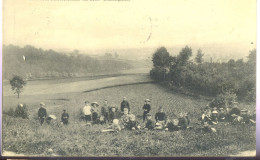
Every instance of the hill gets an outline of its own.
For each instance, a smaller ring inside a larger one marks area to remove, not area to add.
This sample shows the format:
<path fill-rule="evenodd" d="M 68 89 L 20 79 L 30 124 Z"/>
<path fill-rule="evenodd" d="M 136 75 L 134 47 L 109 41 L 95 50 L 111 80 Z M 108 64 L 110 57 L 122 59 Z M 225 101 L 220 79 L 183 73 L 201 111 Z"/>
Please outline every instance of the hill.
<path fill-rule="evenodd" d="M 40 48 L 39 49 L 28 45 L 22 48 L 17 46 L 11 45 L 5 46 L 4 44 L 3 49 L 3 79 L 10 79 L 14 75 L 18 75 L 25 78 L 30 79 L 44 79 L 72 77 L 82 77 L 92 75 L 107 74 L 111 74 L 118 73 L 119 71 L 128 69 L 132 68 L 132 65 L 124 61 L 115 59 L 98 59 L 79 53 L 75 51 L 68 53 L 57 52 L 53 50 L 44 50 Z"/>

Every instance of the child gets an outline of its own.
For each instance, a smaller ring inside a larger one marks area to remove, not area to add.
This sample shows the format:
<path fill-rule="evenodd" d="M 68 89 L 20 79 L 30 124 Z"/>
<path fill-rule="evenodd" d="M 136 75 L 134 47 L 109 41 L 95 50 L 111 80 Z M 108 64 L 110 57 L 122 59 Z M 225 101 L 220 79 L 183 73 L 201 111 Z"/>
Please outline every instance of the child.
<path fill-rule="evenodd" d="M 178 125 L 180 128 L 181 129 L 186 129 L 188 126 L 188 122 L 186 118 L 185 118 L 183 113 L 181 111 L 179 114 L 179 118 L 178 119 L 179 121 Z"/>
<path fill-rule="evenodd" d="M 118 119 L 114 119 L 112 125 L 111 126 L 104 130 L 101 131 L 104 132 L 116 132 L 121 131 L 121 128 L 119 124 L 119 120 Z"/>
<path fill-rule="evenodd" d="M 219 108 L 218 118 L 219 122 L 225 122 L 226 120 L 226 116 L 224 110 L 224 108 Z"/>
<path fill-rule="evenodd" d="M 138 123 L 135 118 L 135 115 L 131 114 L 129 116 L 130 119 L 129 120 L 127 129 L 131 130 L 135 130 L 140 129 L 140 127 Z"/>
<path fill-rule="evenodd" d="M 82 111 L 85 118 L 85 120 L 88 126 L 90 123 L 91 119 L 92 109 L 88 101 L 85 101 L 85 106 L 84 106 Z"/>
<path fill-rule="evenodd" d="M 129 112 L 128 108 L 124 108 L 123 110 L 123 114 L 121 118 L 122 124 L 123 124 L 123 128 L 127 128 L 130 120 L 129 113 Z"/>
<path fill-rule="evenodd" d="M 179 123 L 178 119 L 175 119 L 171 120 L 167 120 L 165 127 L 165 130 L 168 131 L 172 132 L 173 131 L 178 131 L 179 129 L 178 123 Z"/>
<path fill-rule="evenodd" d="M 163 111 L 163 107 L 161 105 L 159 108 L 159 113 L 158 111 L 155 115 L 156 125 L 157 123 L 156 129 L 163 129 L 164 124 L 165 126 L 166 119 L 166 115 Z"/>
<path fill-rule="evenodd" d="M 150 103 L 149 105 L 150 101 L 151 100 L 147 99 L 146 98 L 145 103 L 143 107 L 144 112 L 143 113 L 143 123 L 145 121 L 146 117 L 146 115 L 150 112 L 151 108 L 151 107 Z"/>
<path fill-rule="evenodd" d="M 154 120 L 153 122 L 152 117 L 150 113 L 148 113 L 147 116 L 146 120 L 147 119 L 145 126 L 145 129 L 149 130 L 153 130 L 155 126 L 154 124 Z"/>
<path fill-rule="evenodd" d="M 217 108 L 214 108 L 211 114 L 212 123 L 215 124 L 219 123 L 218 122 L 218 115 Z"/>
<path fill-rule="evenodd" d="M 98 109 L 99 105 L 97 102 L 93 102 L 92 104 L 91 102 L 92 110 L 92 118 L 93 124 L 98 124 L 99 122 L 99 107 Z"/>
<path fill-rule="evenodd" d="M 117 108 L 113 106 L 112 108 L 111 106 L 111 111 L 109 112 L 109 116 L 108 117 L 109 123 L 112 123 L 114 119 L 119 119 L 120 117 L 120 113 L 119 113 Z"/>

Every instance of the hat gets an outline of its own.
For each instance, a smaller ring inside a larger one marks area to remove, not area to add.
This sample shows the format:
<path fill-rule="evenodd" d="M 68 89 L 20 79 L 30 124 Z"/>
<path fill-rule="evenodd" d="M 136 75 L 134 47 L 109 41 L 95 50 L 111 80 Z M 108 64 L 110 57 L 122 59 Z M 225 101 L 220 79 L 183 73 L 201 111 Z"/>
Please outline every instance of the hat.
<path fill-rule="evenodd" d="M 149 113 L 147 113 L 146 116 L 151 116 L 151 114 Z"/>
<path fill-rule="evenodd" d="M 242 109 L 241 112 L 248 112 L 248 110 L 246 109 Z"/>
<path fill-rule="evenodd" d="M 23 107 L 23 104 L 19 104 L 20 107 Z"/>
<path fill-rule="evenodd" d="M 214 111 L 211 112 L 217 114 L 218 112 L 214 110 Z"/>
<path fill-rule="evenodd" d="M 55 120 L 56 118 L 56 116 L 54 115 L 49 115 L 49 117 Z"/>
<path fill-rule="evenodd" d="M 46 103 L 42 102 L 39 104 L 44 106 L 45 104 Z"/>
<path fill-rule="evenodd" d="M 150 99 L 146 99 L 145 102 L 150 102 Z"/>
<path fill-rule="evenodd" d="M 95 103 L 98 107 L 100 105 L 96 102 L 92 102 L 91 105 L 93 106 Z"/>

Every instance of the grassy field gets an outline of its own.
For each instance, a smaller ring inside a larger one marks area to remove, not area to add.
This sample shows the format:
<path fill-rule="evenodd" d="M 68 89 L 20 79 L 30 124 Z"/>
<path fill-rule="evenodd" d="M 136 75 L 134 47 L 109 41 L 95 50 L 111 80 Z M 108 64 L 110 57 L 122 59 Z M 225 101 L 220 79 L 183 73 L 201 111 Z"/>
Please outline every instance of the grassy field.
<path fill-rule="evenodd" d="M 18 118 L 13 118 L 3 114 L 3 128 L 2 132 L 3 138 L 3 150 L 12 151 L 19 154 L 32 155 L 50 155 L 48 149 L 53 149 L 53 155 L 66 156 L 193 156 L 222 156 L 234 154 L 247 150 L 255 150 L 256 142 L 256 126 L 218 124 L 214 126 L 218 131 L 215 133 L 203 133 L 195 129 L 176 132 L 152 131 L 124 131 L 117 133 L 101 133 L 102 129 L 106 128 L 106 125 L 102 125 L 86 126 L 84 122 L 79 122 L 79 111 L 84 105 L 84 100 L 96 101 L 103 105 L 104 99 L 108 100 L 109 104 L 119 106 L 123 96 L 127 96 L 133 114 L 137 115 L 137 120 L 141 123 L 142 113 L 142 107 L 146 98 L 151 99 L 152 115 L 156 113 L 160 105 L 165 106 L 165 111 L 169 117 L 174 118 L 179 111 L 189 111 L 191 114 L 191 121 L 195 128 L 197 120 L 201 113 L 200 109 L 205 107 L 208 101 L 176 93 L 153 83 L 128 85 L 115 87 L 88 92 L 82 92 L 87 88 L 80 88 L 79 92 L 71 92 L 65 87 L 71 87 L 70 82 L 69 85 L 53 89 L 57 90 L 49 94 L 49 89 L 40 92 L 40 94 L 22 94 L 20 100 L 13 95 L 3 97 L 3 112 L 11 108 L 15 109 L 18 103 L 22 102 L 27 104 L 30 115 L 30 119 L 26 120 Z M 39 122 L 36 119 L 40 101 L 45 102 L 48 114 L 53 114 L 57 116 L 58 120 L 57 124 L 40 126 Z M 58 123 L 63 109 L 66 109 L 70 115 L 70 124 L 67 126 L 63 126 Z M 113 86 L 117 81 L 122 82 L 121 78 L 110 81 Z M 254 105 L 245 105 L 240 107 L 254 108 Z M 135 77 L 135 82 L 142 82 Z M 109 84 L 104 82 L 103 84 Z M 64 93 L 59 92 L 64 91 Z"/>

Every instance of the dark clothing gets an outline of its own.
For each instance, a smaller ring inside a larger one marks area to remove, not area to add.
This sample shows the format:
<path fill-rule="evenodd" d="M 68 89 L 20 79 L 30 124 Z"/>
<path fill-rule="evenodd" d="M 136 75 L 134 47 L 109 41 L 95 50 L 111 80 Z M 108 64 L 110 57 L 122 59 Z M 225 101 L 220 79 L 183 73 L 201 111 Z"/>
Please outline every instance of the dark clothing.
<path fill-rule="evenodd" d="M 86 122 L 91 121 L 91 115 L 85 115 L 85 117 L 84 117 Z"/>
<path fill-rule="evenodd" d="M 156 122 L 159 121 L 166 121 L 166 114 L 163 112 L 158 112 L 155 114 L 155 118 Z"/>
<path fill-rule="evenodd" d="M 26 106 L 24 105 L 23 107 L 19 106 L 16 108 L 15 113 L 15 117 L 22 117 L 24 119 L 29 119 L 28 116 L 28 112 Z"/>
<path fill-rule="evenodd" d="M 218 118 L 219 122 L 223 122 L 226 121 L 226 117 L 225 113 L 219 113 Z"/>
<path fill-rule="evenodd" d="M 188 122 L 186 118 L 184 117 L 178 119 L 179 121 L 178 126 L 180 126 L 180 129 L 186 129 L 188 125 Z"/>
<path fill-rule="evenodd" d="M 120 117 L 120 113 L 116 111 L 117 112 L 110 112 L 109 115 L 109 122 L 112 123 L 114 119 L 119 119 Z"/>
<path fill-rule="evenodd" d="M 65 112 L 66 113 L 63 113 L 61 117 L 61 122 L 62 120 L 63 124 L 67 125 L 69 120 L 69 114 Z"/>
<path fill-rule="evenodd" d="M 231 109 L 229 113 L 231 116 L 233 114 L 240 115 L 241 112 L 239 108 L 235 107 Z"/>
<path fill-rule="evenodd" d="M 130 111 L 130 107 L 128 101 L 124 101 L 124 99 L 121 103 L 121 112 L 123 112 L 124 108 L 128 108 L 129 113 Z"/>
<path fill-rule="evenodd" d="M 139 128 L 137 127 L 138 125 L 137 121 L 132 121 L 130 120 L 126 126 L 126 129 L 132 130 L 132 128 L 137 129 Z"/>
<path fill-rule="evenodd" d="M 149 130 L 153 130 L 155 126 L 155 125 L 154 121 L 150 120 L 147 120 L 145 127 L 146 128 Z"/>
<path fill-rule="evenodd" d="M 145 104 L 143 107 L 144 112 L 143 113 L 143 123 L 145 121 L 146 117 L 146 115 L 150 112 L 151 108 L 150 104 Z"/>
<path fill-rule="evenodd" d="M 110 119 L 108 118 L 109 116 L 110 107 L 108 106 L 103 106 L 101 109 L 101 115 L 104 116 L 104 122 L 108 121 Z"/>
<path fill-rule="evenodd" d="M 40 122 L 41 126 L 44 122 L 44 120 L 47 116 L 47 112 L 45 108 L 41 107 L 40 108 L 38 111 L 38 115 Z"/>
<path fill-rule="evenodd" d="M 170 122 L 166 124 L 166 128 L 168 128 L 168 131 L 172 131 L 170 132 L 174 131 L 178 131 L 179 129 L 180 128 L 172 123 L 174 122 Z"/>
<path fill-rule="evenodd" d="M 94 124 L 98 124 L 99 122 L 98 113 L 97 112 L 93 112 L 92 115 L 92 120 Z"/>

